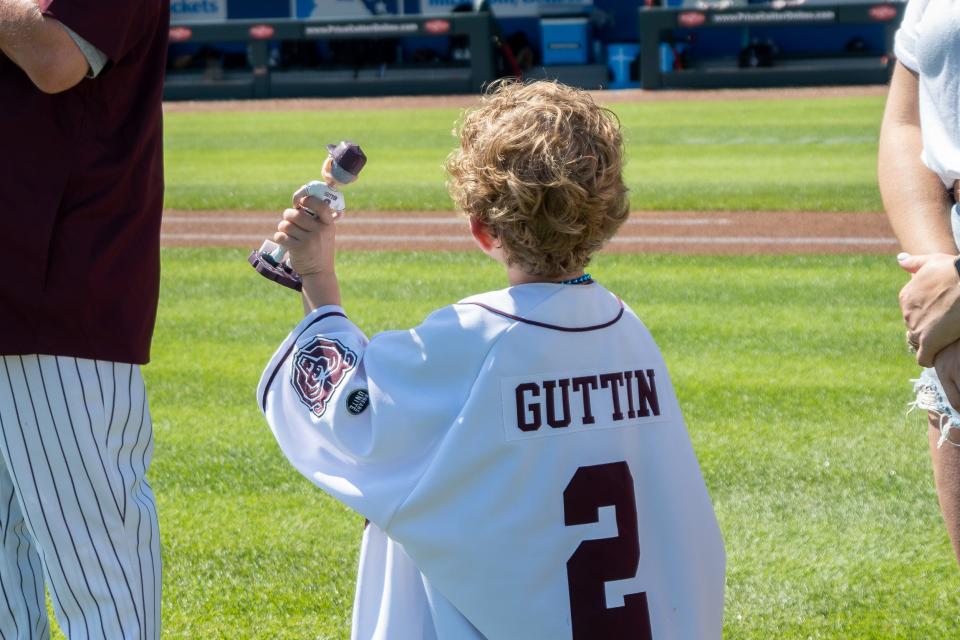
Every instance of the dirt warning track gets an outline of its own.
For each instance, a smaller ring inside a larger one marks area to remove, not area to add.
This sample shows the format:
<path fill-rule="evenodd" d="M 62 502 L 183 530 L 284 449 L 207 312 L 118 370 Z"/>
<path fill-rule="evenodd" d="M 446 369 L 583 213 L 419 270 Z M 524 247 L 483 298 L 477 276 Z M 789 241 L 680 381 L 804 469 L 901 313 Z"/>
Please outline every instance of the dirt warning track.
<path fill-rule="evenodd" d="M 884 215 L 876 213 L 764 212 L 662 212 L 635 212 L 603 251 L 620 252 L 739 255 L 844 253 L 849 254 L 896 253 L 899 246 Z M 465 220 L 455 213 L 419 212 L 349 212 L 337 225 L 338 247 L 347 250 L 470 250 L 474 248 Z M 192 211 L 166 210 L 164 214 L 161 241 L 164 246 L 209 246 L 255 248 L 274 232 L 280 212 Z"/>

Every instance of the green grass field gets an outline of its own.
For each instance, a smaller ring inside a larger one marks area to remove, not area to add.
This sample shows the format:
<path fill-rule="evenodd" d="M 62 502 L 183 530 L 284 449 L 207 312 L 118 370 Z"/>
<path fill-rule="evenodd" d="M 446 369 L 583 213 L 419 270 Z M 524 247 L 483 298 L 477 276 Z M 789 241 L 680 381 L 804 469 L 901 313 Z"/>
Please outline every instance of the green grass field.
<path fill-rule="evenodd" d="M 612 105 L 624 125 L 628 161 L 625 174 L 635 209 L 727 210 L 880 211 L 876 182 L 876 142 L 883 102 L 880 98 L 840 98 L 825 100 L 766 100 L 662 102 Z M 326 153 L 323 145 L 349 135 L 361 142 L 370 159 L 360 183 L 349 192 L 350 207 L 360 210 L 450 210 L 451 203 L 444 187 L 443 160 L 456 143 L 450 133 L 460 112 L 450 109 L 420 109 L 403 111 L 219 113 L 177 113 L 166 116 L 167 207 L 181 209 L 238 209 L 271 210 L 287 202 L 292 188 L 316 177 Z"/>
<path fill-rule="evenodd" d="M 903 348 L 894 295 L 902 279 L 890 257 L 712 257 L 602 256 L 590 271 L 629 301 L 645 320 L 666 354 L 725 537 L 729 564 L 725 638 L 943 638 L 956 636 L 960 582 L 937 510 L 921 419 L 904 417 L 912 366 Z M 348 638 L 349 615 L 361 519 L 324 496 L 286 464 L 257 409 L 253 391 L 265 362 L 301 312 L 296 297 L 251 275 L 241 250 L 167 250 L 164 255 L 163 305 L 148 380 L 156 425 L 157 453 L 152 475 L 161 510 L 165 566 L 164 624 L 169 638 Z M 504 286 L 495 264 L 474 254 L 352 253 L 340 260 L 345 300 L 358 323 L 369 332 L 415 324 L 434 307 L 456 300 L 463 292 Z"/>
<path fill-rule="evenodd" d="M 895 294 L 904 280 L 892 257 L 697 257 L 602 255 L 589 271 L 635 307 L 665 353 L 724 534 L 728 556 L 725 639 L 948 638 L 959 634 L 960 578 L 938 513 L 921 417 L 904 417 L 915 368 L 905 350 Z M 156 456 L 150 476 L 159 501 L 165 566 L 163 622 L 167 638 L 347 639 L 361 519 L 317 491 L 286 464 L 256 407 L 255 386 L 268 357 L 302 313 L 296 296 L 253 275 L 241 250 L 167 249 L 163 255 L 163 289 L 152 364 L 145 368 L 156 431 Z M 831 210 L 879 210 L 875 186 L 876 133 L 883 102 L 878 99 L 831 99 L 791 102 L 669 103 L 617 105 L 629 143 L 628 176 L 636 207 Z M 168 207 L 278 209 L 294 187 L 316 173 L 325 143 L 348 132 L 368 148 L 370 169 L 350 194 L 351 208 L 447 209 L 439 165 L 453 141 L 449 136 L 455 111 L 422 111 L 397 113 L 177 114 L 166 117 Z M 500 269 L 482 256 L 468 253 L 344 253 L 339 268 L 347 310 L 367 333 L 417 324 L 430 310 L 476 291 L 506 286 Z"/>

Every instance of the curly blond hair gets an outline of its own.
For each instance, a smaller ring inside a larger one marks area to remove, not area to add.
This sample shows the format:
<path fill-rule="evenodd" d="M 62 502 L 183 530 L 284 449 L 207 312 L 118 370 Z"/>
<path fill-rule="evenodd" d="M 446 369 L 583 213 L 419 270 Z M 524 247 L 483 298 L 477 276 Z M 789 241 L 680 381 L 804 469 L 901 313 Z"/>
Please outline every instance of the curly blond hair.
<path fill-rule="evenodd" d="M 629 205 L 627 190 L 622 180 L 623 144 L 619 120 L 610 110 L 597 105 L 588 93 L 556 82 L 542 81 L 527 83 L 509 81 L 494 83 L 476 108 L 465 113 L 459 127 L 460 146 L 447 157 L 448 191 L 463 213 L 484 223 L 500 243 L 508 264 L 534 276 L 554 277 L 583 270 L 594 253 L 610 239 L 628 216 Z"/>

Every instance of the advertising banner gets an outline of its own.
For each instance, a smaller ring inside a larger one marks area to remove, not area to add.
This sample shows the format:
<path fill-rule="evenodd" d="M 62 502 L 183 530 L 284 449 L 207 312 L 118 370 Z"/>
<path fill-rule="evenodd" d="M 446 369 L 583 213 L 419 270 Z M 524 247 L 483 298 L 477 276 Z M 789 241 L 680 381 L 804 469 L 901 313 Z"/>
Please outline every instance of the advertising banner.
<path fill-rule="evenodd" d="M 171 24 L 192 24 L 227 20 L 227 0 L 171 0 L 170 6 L 171 16 Z"/>

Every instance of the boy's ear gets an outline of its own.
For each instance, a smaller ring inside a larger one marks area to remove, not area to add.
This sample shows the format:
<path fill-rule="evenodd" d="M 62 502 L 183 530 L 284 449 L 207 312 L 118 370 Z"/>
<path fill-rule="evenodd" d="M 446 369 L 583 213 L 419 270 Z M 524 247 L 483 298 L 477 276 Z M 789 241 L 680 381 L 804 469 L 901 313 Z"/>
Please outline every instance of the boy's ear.
<path fill-rule="evenodd" d="M 488 252 L 498 248 L 499 244 L 491 233 L 489 228 L 485 223 L 474 217 L 470 217 L 470 226 L 471 232 L 475 240 L 481 249 Z"/>

